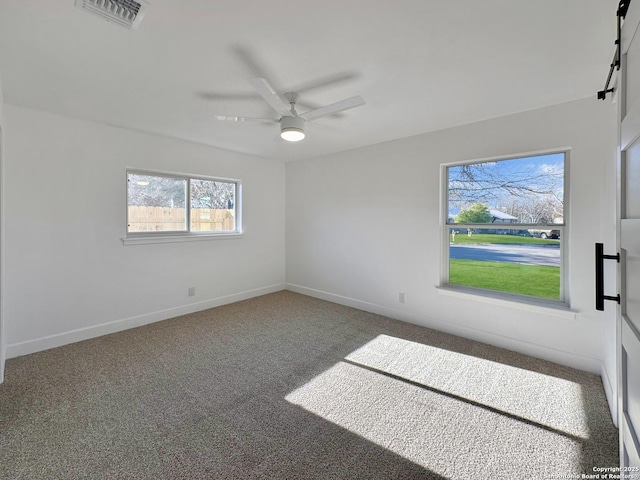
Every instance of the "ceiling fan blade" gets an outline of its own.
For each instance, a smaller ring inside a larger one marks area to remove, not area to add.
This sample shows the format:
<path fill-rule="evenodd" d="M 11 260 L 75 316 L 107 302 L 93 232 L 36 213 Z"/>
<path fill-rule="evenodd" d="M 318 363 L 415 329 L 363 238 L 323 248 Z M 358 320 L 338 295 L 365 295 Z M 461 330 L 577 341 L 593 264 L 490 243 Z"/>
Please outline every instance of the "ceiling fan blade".
<path fill-rule="evenodd" d="M 308 121 L 318 118 L 336 113 L 359 106 L 364 104 L 366 102 L 359 96 L 355 96 L 329 105 L 298 115 Z"/>
<path fill-rule="evenodd" d="M 217 92 L 213 91 L 199 91 L 194 93 L 195 96 L 201 99 L 209 101 L 249 101 L 256 100 L 260 98 L 258 94 L 253 92 L 245 93 Z"/>
<path fill-rule="evenodd" d="M 360 75 L 360 73 L 356 71 L 345 71 L 314 80 L 299 84 L 290 88 L 288 91 L 292 91 L 300 93 L 303 93 L 320 88 L 325 88 L 357 79 Z"/>
<path fill-rule="evenodd" d="M 236 116 L 228 116 L 216 115 L 213 117 L 217 120 L 225 121 L 242 122 L 250 122 L 273 123 L 277 123 L 278 121 L 277 119 L 265 118 L 250 117 Z"/>
<path fill-rule="evenodd" d="M 233 56 L 249 70 L 250 74 L 250 78 L 259 78 L 257 77 L 274 79 L 277 72 L 275 72 L 264 63 L 264 55 L 260 55 L 257 51 L 250 48 L 244 45 L 238 44 L 230 45 L 230 50 Z"/>
<path fill-rule="evenodd" d="M 264 78 L 256 78 L 249 80 L 250 83 L 272 108 L 281 116 L 291 115 L 290 107 Z"/>

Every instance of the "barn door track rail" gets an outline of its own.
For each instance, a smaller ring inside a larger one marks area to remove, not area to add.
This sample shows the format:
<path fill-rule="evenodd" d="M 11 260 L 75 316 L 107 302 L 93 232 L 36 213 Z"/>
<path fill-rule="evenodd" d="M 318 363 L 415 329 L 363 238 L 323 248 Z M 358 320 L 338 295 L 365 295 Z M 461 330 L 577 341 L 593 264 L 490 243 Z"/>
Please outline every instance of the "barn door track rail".
<path fill-rule="evenodd" d="M 617 18 L 617 38 L 615 42 L 616 48 L 613 60 L 611 64 L 607 79 L 603 90 L 597 92 L 597 98 L 602 100 L 606 99 L 607 93 L 614 93 L 614 87 L 609 87 L 613 74 L 614 70 L 619 70 L 621 63 L 621 36 L 622 22 L 626 15 L 631 0 L 620 0 L 616 14 Z"/>

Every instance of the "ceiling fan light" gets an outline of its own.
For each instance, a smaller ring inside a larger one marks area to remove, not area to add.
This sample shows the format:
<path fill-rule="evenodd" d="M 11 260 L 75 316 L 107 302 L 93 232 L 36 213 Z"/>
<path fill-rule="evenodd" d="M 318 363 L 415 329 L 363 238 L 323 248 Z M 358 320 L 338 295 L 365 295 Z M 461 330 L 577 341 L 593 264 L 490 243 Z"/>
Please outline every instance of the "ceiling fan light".
<path fill-rule="evenodd" d="M 300 141 L 305 138 L 304 125 L 305 121 L 303 118 L 295 116 L 286 116 L 281 119 L 281 138 L 287 141 L 294 142 Z"/>
<path fill-rule="evenodd" d="M 287 141 L 296 142 L 305 139 L 305 134 L 303 130 L 298 128 L 291 127 L 281 129 L 281 138 Z"/>

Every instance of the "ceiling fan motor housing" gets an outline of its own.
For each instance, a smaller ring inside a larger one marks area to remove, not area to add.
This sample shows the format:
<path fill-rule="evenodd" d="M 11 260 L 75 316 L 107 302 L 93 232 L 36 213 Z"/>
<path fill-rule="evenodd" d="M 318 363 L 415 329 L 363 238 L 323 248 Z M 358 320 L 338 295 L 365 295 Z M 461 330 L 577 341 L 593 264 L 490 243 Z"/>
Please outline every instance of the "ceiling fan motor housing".
<path fill-rule="evenodd" d="M 304 133 L 304 127 L 305 121 L 303 118 L 296 116 L 283 116 L 280 121 L 281 125 L 281 131 L 285 131 L 296 130 Z"/>

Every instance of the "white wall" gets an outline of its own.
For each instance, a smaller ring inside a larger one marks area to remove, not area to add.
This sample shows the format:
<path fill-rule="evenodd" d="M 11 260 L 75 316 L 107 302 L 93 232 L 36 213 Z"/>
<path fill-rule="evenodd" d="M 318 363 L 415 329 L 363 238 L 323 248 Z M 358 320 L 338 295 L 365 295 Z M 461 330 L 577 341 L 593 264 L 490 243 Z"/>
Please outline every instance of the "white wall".
<path fill-rule="evenodd" d="M 287 284 L 293 290 L 442 330 L 583 369 L 603 374 L 608 395 L 615 393 L 615 305 L 608 305 L 605 314 L 594 310 L 594 242 L 615 239 L 615 233 L 603 234 L 603 225 L 616 227 L 612 217 L 615 203 L 612 190 L 613 178 L 607 169 L 613 166 L 615 157 L 615 106 L 598 100 L 590 99 L 555 106 L 368 147 L 315 159 L 287 164 L 286 234 Z M 575 315 L 555 315 L 548 311 L 526 311 L 508 303 L 498 304 L 438 293 L 441 259 L 440 210 L 440 164 L 559 148 L 571 147 L 569 242 L 570 284 L 571 307 Z M 406 292 L 406 304 L 398 303 L 398 292 Z M 616 289 L 613 274 L 607 282 L 607 288 Z"/>
<path fill-rule="evenodd" d="M 178 140 L 150 135 L 5 104 L 6 125 L 5 140 L 5 280 L 4 291 L 7 355 L 11 357 L 233 301 L 284 288 L 284 190 L 285 172 L 283 163 L 229 152 Z M 167 244 L 123 246 L 120 239 L 125 236 L 126 167 L 232 178 L 243 181 L 244 238 Z M 188 286 L 196 286 L 196 297 L 187 297 Z"/>

